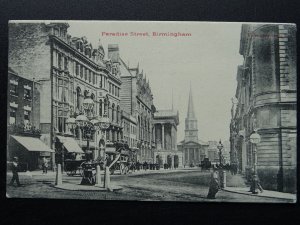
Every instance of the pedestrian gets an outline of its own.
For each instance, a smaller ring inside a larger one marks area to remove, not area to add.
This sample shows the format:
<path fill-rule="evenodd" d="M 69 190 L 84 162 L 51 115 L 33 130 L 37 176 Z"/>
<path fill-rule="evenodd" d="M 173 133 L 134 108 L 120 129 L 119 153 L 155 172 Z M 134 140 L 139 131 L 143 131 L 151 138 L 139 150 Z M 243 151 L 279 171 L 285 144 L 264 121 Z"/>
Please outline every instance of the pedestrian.
<path fill-rule="evenodd" d="M 18 187 L 22 186 L 19 181 L 18 170 L 18 158 L 16 157 L 13 158 L 12 167 L 12 171 L 13 175 L 11 180 L 9 184 L 10 185 L 12 186 L 15 180 L 16 182 Z"/>
<path fill-rule="evenodd" d="M 209 187 L 209 191 L 207 197 L 209 199 L 213 199 L 217 198 L 215 196 L 216 194 L 219 190 L 219 182 L 218 175 L 219 175 L 217 170 L 215 166 L 213 166 L 213 171 L 211 175 L 210 185 Z"/>
<path fill-rule="evenodd" d="M 43 170 L 43 174 L 47 174 L 48 166 L 48 161 L 46 157 L 43 157 L 43 166 L 42 164 Z"/>

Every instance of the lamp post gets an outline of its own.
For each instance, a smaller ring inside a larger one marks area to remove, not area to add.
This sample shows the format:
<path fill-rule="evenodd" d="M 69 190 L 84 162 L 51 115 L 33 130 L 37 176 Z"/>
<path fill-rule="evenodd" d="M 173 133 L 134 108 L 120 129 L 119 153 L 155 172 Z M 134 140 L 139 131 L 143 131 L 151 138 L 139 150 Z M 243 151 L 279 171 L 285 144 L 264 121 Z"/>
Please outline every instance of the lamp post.
<path fill-rule="evenodd" d="M 257 174 L 257 144 L 260 143 L 260 135 L 258 134 L 256 129 L 253 131 L 255 132 L 250 135 L 250 141 L 253 145 L 254 162 L 253 167 L 253 175 L 251 187 L 251 190 L 253 194 L 257 194 L 257 188 L 260 187 L 260 186 Z"/>
<path fill-rule="evenodd" d="M 222 169 L 223 167 L 222 153 L 223 145 L 220 139 L 218 146 L 217 144 L 217 147 L 219 151 L 219 157 L 220 169 L 219 174 L 220 178 L 221 188 L 225 188 L 226 186 L 226 171 Z"/>
<path fill-rule="evenodd" d="M 222 164 L 222 154 L 223 144 L 222 144 L 220 139 L 218 146 L 217 144 L 217 147 L 219 151 L 219 163 L 221 167 Z"/>
<path fill-rule="evenodd" d="M 86 152 L 87 160 L 88 162 L 91 158 L 90 143 L 90 138 L 94 133 L 96 131 L 99 129 L 104 132 L 104 150 L 103 148 L 104 154 L 104 162 L 105 160 L 105 154 L 106 136 L 105 132 L 106 130 L 110 125 L 109 118 L 107 117 L 107 113 L 105 113 L 103 117 L 95 116 L 94 115 L 93 110 L 94 106 L 94 102 L 90 95 L 89 91 L 83 102 L 84 114 L 82 113 L 76 116 L 76 114 L 75 113 L 74 117 L 70 117 L 67 119 L 67 123 L 70 129 L 73 129 L 74 132 L 77 127 L 78 127 L 87 138 L 87 145 Z M 80 141 L 81 139 L 81 134 L 80 136 Z"/>

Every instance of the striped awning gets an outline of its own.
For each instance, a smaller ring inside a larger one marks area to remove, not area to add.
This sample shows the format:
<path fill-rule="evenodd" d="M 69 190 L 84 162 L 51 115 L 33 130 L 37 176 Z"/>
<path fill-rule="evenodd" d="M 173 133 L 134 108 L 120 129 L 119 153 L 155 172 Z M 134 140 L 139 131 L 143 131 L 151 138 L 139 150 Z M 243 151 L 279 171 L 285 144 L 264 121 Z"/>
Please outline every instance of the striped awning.
<path fill-rule="evenodd" d="M 40 152 L 53 152 L 55 151 L 51 149 L 38 138 L 23 136 L 19 136 L 11 135 L 11 137 L 12 137 L 19 143 L 29 151 Z"/>
<path fill-rule="evenodd" d="M 66 137 L 57 135 L 56 137 L 57 137 L 64 146 L 68 152 L 73 153 L 79 153 L 83 154 L 84 153 L 81 148 L 78 144 L 74 138 L 70 137 Z"/>

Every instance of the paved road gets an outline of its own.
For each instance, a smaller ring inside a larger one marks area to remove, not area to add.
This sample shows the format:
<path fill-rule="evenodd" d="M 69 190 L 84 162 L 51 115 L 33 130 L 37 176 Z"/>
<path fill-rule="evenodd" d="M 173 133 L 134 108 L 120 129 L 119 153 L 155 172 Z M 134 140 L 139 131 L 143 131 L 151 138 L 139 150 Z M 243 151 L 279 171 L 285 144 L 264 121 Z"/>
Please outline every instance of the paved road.
<path fill-rule="evenodd" d="M 206 196 L 208 191 L 209 173 L 197 171 L 178 171 L 178 172 L 154 174 L 142 174 L 136 173 L 129 175 L 113 175 L 111 179 L 114 183 L 123 187 L 123 189 L 115 192 L 83 191 L 71 191 L 61 190 L 53 187 L 55 178 L 55 174 L 43 175 L 33 175 L 33 178 L 21 174 L 20 179 L 24 186 L 19 188 L 15 187 L 7 186 L 7 193 L 9 197 L 42 198 L 86 199 L 113 200 L 132 200 L 155 201 L 190 201 L 243 202 L 290 202 L 288 201 L 240 194 L 221 191 L 217 192 L 217 199 L 211 200 L 207 199 Z M 69 177 L 64 174 L 63 179 L 64 182 L 80 184 L 81 177 Z M 12 175 L 8 173 L 8 181 Z"/>

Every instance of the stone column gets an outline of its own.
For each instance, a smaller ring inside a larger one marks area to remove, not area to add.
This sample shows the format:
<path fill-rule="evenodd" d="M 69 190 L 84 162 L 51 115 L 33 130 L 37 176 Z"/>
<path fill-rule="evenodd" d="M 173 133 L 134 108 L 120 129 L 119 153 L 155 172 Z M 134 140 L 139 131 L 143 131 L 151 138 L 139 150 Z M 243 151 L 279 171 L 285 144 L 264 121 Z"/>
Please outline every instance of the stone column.
<path fill-rule="evenodd" d="M 165 147 L 165 143 L 163 142 L 165 142 L 164 138 L 165 140 L 164 131 L 164 124 L 163 123 L 161 124 L 162 128 L 162 149 L 166 148 Z"/>

